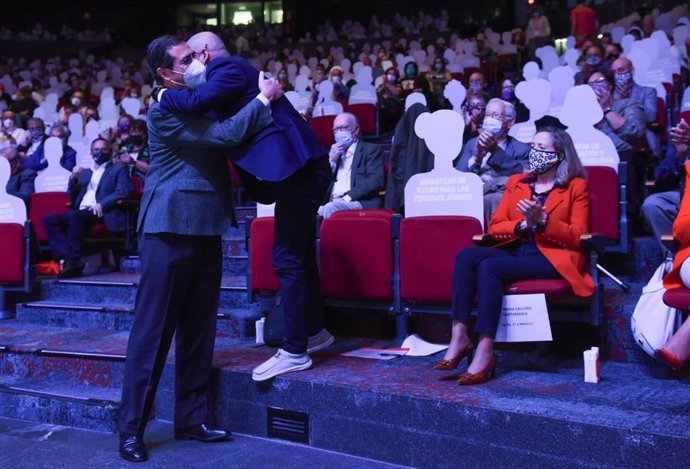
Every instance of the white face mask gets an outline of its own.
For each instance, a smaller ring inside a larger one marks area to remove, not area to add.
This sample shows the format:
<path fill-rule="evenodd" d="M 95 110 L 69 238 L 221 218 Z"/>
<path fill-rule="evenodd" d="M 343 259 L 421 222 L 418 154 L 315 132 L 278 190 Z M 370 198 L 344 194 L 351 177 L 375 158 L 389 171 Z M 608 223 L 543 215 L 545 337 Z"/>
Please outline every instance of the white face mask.
<path fill-rule="evenodd" d="M 497 136 L 502 132 L 503 122 L 499 120 L 492 117 L 486 116 L 483 122 L 482 129 L 486 131 L 491 132 Z"/>
<path fill-rule="evenodd" d="M 206 82 L 206 76 L 205 78 L 206 69 L 205 65 L 201 63 L 198 59 L 193 59 L 193 60 L 186 69 L 183 76 L 185 84 L 191 89 L 195 89 L 202 85 Z"/>
<path fill-rule="evenodd" d="M 73 106 L 79 107 L 81 104 L 81 99 L 76 97 L 72 97 L 74 98 L 71 98 L 71 102 Z"/>
<path fill-rule="evenodd" d="M 10 128 L 14 126 L 14 122 L 13 119 L 9 118 L 7 118 L 3 120 L 2 123 L 5 128 Z"/>

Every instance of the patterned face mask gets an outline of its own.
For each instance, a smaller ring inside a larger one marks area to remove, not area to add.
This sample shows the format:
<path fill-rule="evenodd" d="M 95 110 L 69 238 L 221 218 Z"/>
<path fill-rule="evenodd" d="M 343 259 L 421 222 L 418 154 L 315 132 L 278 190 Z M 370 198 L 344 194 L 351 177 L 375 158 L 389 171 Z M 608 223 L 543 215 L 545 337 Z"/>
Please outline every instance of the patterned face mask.
<path fill-rule="evenodd" d="M 531 172 L 538 175 L 544 174 L 560 162 L 559 152 L 553 151 L 544 151 L 531 148 L 529 155 L 529 161 Z"/>

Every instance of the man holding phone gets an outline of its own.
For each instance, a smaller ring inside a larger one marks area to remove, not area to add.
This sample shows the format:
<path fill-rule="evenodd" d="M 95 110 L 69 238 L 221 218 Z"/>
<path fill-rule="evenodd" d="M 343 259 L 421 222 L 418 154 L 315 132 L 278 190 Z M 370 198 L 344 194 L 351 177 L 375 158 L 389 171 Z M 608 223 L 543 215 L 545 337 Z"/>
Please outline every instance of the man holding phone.
<path fill-rule="evenodd" d="M 478 136 L 469 140 L 463 148 L 456 166 L 458 170 L 465 172 L 473 172 L 479 175 L 484 183 L 484 206 L 485 226 L 488 226 L 488 221 L 498 205 L 505 189 L 505 185 L 510 175 L 522 173 L 528 165 L 529 146 L 509 136 L 508 132 L 515 123 L 516 117 L 515 107 L 509 102 L 496 98 L 487 103 L 483 124 Z"/>

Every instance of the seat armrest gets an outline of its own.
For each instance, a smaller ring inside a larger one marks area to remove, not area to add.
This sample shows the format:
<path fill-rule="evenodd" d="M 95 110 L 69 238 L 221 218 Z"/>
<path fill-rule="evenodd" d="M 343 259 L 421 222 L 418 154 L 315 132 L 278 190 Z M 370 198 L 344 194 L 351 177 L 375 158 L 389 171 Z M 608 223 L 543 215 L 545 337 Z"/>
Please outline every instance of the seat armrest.
<path fill-rule="evenodd" d="M 678 242 L 674 238 L 672 234 L 665 234 L 661 236 L 661 242 L 664 247 L 669 251 L 674 254 L 676 253 L 680 246 Z"/>
<path fill-rule="evenodd" d="M 596 233 L 586 233 L 579 236 L 582 248 L 590 252 L 594 251 L 600 256 L 602 256 L 605 250 L 607 239 L 604 234 Z"/>

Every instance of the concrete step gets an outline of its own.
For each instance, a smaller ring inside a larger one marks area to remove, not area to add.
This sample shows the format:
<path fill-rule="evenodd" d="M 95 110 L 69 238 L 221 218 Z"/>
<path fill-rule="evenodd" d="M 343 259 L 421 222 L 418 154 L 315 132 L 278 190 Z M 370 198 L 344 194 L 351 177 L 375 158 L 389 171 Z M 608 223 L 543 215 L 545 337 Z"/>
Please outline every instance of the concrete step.
<path fill-rule="evenodd" d="M 249 263 L 247 255 L 223 255 L 223 275 L 230 276 L 241 276 L 246 275 Z M 120 265 L 120 271 L 123 273 L 130 273 L 141 274 L 141 264 L 139 256 L 129 256 L 122 259 Z"/>
<path fill-rule="evenodd" d="M 134 320 L 134 304 L 104 304 L 63 302 L 48 300 L 17 304 L 17 319 L 20 323 L 60 327 L 107 329 L 117 331 L 130 331 Z M 255 321 L 261 317 L 259 304 L 254 304 L 252 308 L 242 309 L 219 309 L 218 314 L 217 331 L 231 337 L 253 337 L 255 332 Z"/>
<path fill-rule="evenodd" d="M 75 279 L 53 280 L 45 280 L 41 282 L 40 293 L 41 300 L 49 300 L 53 302 L 104 305 L 111 305 L 134 304 L 140 275 L 131 273 L 113 273 L 109 274 L 86 276 Z M 224 276 L 222 282 L 219 307 L 227 309 L 244 308 L 248 306 L 245 276 Z"/>
<path fill-rule="evenodd" d="M 100 388 L 68 385 L 59 380 L 13 378 L 0 375 L 0 417 L 3 417 L 63 426 L 76 427 L 90 430 L 115 432 L 117 428 L 117 421 L 120 393 L 119 389 Z"/>

